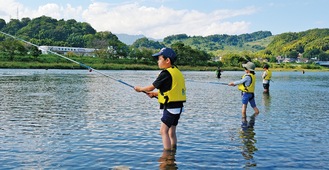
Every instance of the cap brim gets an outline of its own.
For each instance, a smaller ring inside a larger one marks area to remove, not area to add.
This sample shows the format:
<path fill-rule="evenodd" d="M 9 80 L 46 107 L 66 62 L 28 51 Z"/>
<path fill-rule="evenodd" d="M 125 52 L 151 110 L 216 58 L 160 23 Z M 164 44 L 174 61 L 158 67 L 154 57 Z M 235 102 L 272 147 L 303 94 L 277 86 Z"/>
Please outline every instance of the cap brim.
<path fill-rule="evenodd" d="M 152 55 L 152 56 L 157 58 L 158 57 L 162 54 L 159 52 L 160 53 L 156 53 Z"/>
<path fill-rule="evenodd" d="M 252 71 L 256 71 L 253 69 L 249 69 L 247 67 L 247 64 L 242 64 L 243 68 L 247 68 L 248 69 L 247 70 Z"/>

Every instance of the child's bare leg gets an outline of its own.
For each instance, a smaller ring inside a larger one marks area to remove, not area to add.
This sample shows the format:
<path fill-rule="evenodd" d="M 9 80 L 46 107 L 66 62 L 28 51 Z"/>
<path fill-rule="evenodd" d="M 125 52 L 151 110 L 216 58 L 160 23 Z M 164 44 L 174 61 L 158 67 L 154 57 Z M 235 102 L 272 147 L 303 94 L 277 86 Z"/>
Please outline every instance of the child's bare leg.
<path fill-rule="evenodd" d="M 176 130 L 176 126 L 171 126 L 169 129 L 169 136 L 171 143 L 171 148 L 172 150 L 176 150 L 177 146 L 177 141 Z"/>
<path fill-rule="evenodd" d="M 242 107 L 242 121 L 247 121 L 246 114 L 247 105 L 245 104 L 243 104 Z"/>
<path fill-rule="evenodd" d="M 259 109 L 256 107 L 253 108 L 256 116 L 259 114 Z"/>
<path fill-rule="evenodd" d="M 163 146 L 165 150 L 171 150 L 171 141 L 169 135 L 169 129 L 167 125 L 163 123 L 161 123 L 160 132 L 160 134 L 162 138 Z"/>

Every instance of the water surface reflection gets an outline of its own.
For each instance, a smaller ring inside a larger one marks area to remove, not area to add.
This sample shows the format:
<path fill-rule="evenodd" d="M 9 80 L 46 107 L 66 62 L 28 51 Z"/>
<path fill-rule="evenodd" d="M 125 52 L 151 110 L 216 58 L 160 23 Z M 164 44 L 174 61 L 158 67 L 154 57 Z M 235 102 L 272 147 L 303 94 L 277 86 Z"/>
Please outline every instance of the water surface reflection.
<path fill-rule="evenodd" d="M 247 128 L 246 130 L 242 130 L 240 131 L 240 135 L 241 141 L 243 145 L 241 148 L 242 151 L 241 152 L 246 161 L 244 168 L 256 167 L 257 165 L 256 161 L 254 160 L 254 156 L 253 156 L 258 149 L 257 149 L 256 145 L 257 141 L 255 138 L 256 133 L 254 132 L 254 128 Z"/>
<path fill-rule="evenodd" d="M 235 80 L 241 76 L 242 72 L 222 72 L 221 79 L 216 78 L 214 72 L 199 72 L 189 71 L 183 72 L 187 80 L 195 80 L 186 82 L 188 100 L 177 128 L 178 142 L 178 149 L 176 153 L 167 155 L 163 153 L 161 138 L 158 132 L 160 117 L 157 101 L 139 93 L 135 93 L 133 89 L 100 75 L 84 70 L 18 70 L 6 69 L 0 71 L 0 150 L 1 156 L 0 161 L 1 169 L 112 169 L 117 168 L 142 169 L 159 169 L 163 167 L 177 169 L 327 169 L 329 160 L 327 143 L 329 143 L 328 121 L 329 77 L 328 73 L 316 73 L 310 72 L 303 74 L 292 72 L 273 72 L 273 81 L 270 94 L 264 94 L 261 81 L 256 86 L 255 97 L 260 113 L 253 127 L 246 130 L 241 130 L 241 106 L 239 90 L 223 85 L 208 82 L 228 82 Z M 158 71 L 103 71 L 107 74 L 133 85 L 146 85 L 152 82 L 158 74 Z M 249 117 L 254 113 L 250 110 L 246 113 Z M 260 72 L 256 72 L 256 76 L 260 81 Z M 168 158 L 159 161 L 159 156 Z"/>
<path fill-rule="evenodd" d="M 264 111 L 265 113 L 269 113 L 270 111 L 271 97 L 269 92 L 267 93 L 263 93 L 262 98 L 262 104 L 264 107 Z"/>
<path fill-rule="evenodd" d="M 175 161 L 176 161 L 175 157 L 176 153 L 176 151 L 173 151 L 163 150 L 163 152 L 161 156 L 158 161 L 159 163 L 159 169 L 164 170 L 174 170 L 178 169 L 178 167 Z"/>

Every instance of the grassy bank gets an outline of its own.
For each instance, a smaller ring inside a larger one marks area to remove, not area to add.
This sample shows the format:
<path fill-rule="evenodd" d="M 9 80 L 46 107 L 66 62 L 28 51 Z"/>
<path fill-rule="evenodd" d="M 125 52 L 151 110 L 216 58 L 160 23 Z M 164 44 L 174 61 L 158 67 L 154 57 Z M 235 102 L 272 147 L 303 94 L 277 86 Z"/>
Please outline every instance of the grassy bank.
<path fill-rule="evenodd" d="M 0 62 L 0 68 L 23 69 L 87 69 L 75 63 L 60 62 L 56 63 L 50 63 L 30 62 Z M 101 64 L 97 63 L 95 64 L 91 64 L 85 63 L 86 65 L 99 70 L 157 70 L 159 69 L 157 65 L 156 64 L 152 65 L 140 64 L 123 64 L 113 63 Z M 178 66 L 181 70 L 200 71 L 213 71 L 218 67 L 203 66 Z"/>
<path fill-rule="evenodd" d="M 75 63 L 60 62 L 52 63 L 29 62 L 0 62 L 0 68 L 21 69 L 87 69 Z M 120 64 L 116 63 L 98 64 L 87 64 L 86 65 L 98 70 L 157 70 L 159 69 L 156 64 L 152 65 L 140 64 Z M 297 67 L 289 68 L 282 67 L 270 68 L 273 72 L 280 71 L 300 71 L 300 72 L 304 71 L 308 72 L 321 71 L 329 71 L 329 68 L 323 67 L 309 69 L 299 66 L 295 66 Z M 177 66 L 183 71 L 215 71 L 218 67 L 210 66 Z M 235 67 L 222 67 L 221 69 L 224 71 L 243 71 L 243 68 Z M 263 69 L 257 66 L 256 71 L 262 71 Z"/>
<path fill-rule="evenodd" d="M 31 56 L 15 56 L 14 61 L 8 61 L 8 59 L 0 56 L 0 68 L 25 69 L 87 69 L 78 64 L 56 56 L 48 55 L 42 55 L 36 58 Z M 95 69 L 102 70 L 158 70 L 157 64 L 155 60 L 151 60 L 123 59 L 125 60 L 119 59 L 113 60 L 109 59 L 105 59 L 86 57 L 72 57 L 71 59 L 82 63 Z M 329 68 L 313 64 L 307 64 L 285 63 L 279 64 L 271 63 L 270 70 L 275 71 L 329 71 Z M 218 68 L 214 64 L 210 64 L 210 66 L 186 66 L 178 65 L 179 68 L 184 71 L 214 71 Z M 243 71 L 243 67 L 220 67 L 224 71 Z M 263 70 L 259 65 L 256 69 L 257 71 Z"/>

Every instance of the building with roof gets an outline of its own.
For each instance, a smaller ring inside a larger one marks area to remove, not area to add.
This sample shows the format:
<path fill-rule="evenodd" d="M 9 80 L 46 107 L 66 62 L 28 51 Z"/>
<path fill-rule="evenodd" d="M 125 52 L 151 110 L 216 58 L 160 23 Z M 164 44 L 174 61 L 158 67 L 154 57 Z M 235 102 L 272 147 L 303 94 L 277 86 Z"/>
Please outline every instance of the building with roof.
<path fill-rule="evenodd" d="M 71 47 L 53 46 L 39 46 L 39 48 L 37 49 L 41 50 L 42 54 L 47 54 L 52 53 L 49 51 L 55 52 L 59 54 L 63 54 L 65 55 L 69 53 L 73 53 L 77 55 L 92 56 L 96 55 L 93 53 L 97 50 L 93 48 L 89 48 Z"/>

